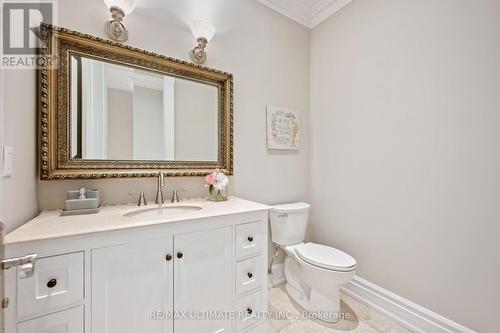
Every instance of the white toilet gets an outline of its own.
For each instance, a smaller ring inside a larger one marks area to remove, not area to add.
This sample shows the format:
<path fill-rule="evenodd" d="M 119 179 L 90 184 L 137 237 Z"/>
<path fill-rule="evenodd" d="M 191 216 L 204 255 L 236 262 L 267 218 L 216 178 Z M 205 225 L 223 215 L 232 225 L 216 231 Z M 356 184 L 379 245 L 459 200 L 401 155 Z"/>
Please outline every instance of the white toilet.
<path fill-rule="evenodd" d="M 308 203 L 293 203 L 275 206 L 271 209 L 270 217 L 272 241 L 283 249 L 286 254 L 284 266 L 287 283 L 286 290 L 291 298 L 314 317 L 329 322 L 337 322 L 340 318 L 340 286 L 350 281 L 354 275 L 357 263 L 355 259 L 346 253 L 332 247 L 311 243 L 304 243 L 310 207 Z"/>

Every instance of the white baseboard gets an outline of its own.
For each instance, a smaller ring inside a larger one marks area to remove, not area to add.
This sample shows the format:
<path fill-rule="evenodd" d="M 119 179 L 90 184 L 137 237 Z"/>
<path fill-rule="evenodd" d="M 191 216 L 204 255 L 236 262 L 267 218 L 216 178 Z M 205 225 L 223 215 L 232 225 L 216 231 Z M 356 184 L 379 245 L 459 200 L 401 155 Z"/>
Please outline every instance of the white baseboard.
<path fill-rule="evenodd" d="M 274 287 L 282 284 L 286 282 L 285 276 L 284 273 L 284 264 L 282 263 L 280 264 L 276 264 L 272 265 L 271 274 L 267 275 L 269 276 L 269 287 Z"/>
<path fill-rule="evenodd" d="M 478 333 L 412 302 L 355 275 L 353 280 L 347 284 L 342 289 L 343 292 L 361 302 L 366 304 L 391 318 L 416 333 Z"/>

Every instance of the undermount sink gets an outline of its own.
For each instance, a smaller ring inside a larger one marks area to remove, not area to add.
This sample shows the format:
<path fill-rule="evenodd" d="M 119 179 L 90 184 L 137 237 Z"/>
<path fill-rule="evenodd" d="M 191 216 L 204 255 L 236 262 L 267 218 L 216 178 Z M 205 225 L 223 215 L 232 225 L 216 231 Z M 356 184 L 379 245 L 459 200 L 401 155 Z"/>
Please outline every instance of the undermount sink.
<path fill-rule="evenodd" d="M 168 206 L 158 207 L 146 209 L 136 210 L 125 214 L 122 216 L 129 217 L 138 217 L 150 219 L 153 218 L 161 218 L 181 215 L 187 212 L 197 211 L 202 209 L 202 207 L 191 205 L 181 205 L 177 206 Z"/>

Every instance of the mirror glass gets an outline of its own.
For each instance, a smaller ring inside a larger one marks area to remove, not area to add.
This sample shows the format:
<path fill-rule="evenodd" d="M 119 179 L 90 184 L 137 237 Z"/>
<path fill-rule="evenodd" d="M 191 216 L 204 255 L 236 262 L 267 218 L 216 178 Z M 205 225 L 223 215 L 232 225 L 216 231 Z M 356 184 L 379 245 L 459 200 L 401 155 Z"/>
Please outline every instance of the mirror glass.
<path fill-rule="evenodd" d="M 70 54 L 70 150 L 72 159 L 93 160 L 143 160 L 166 161 L 218 161 L 218 87 L 211 84 L 177 77 L 153 71 L 104 61 L 76 54 Z"/>

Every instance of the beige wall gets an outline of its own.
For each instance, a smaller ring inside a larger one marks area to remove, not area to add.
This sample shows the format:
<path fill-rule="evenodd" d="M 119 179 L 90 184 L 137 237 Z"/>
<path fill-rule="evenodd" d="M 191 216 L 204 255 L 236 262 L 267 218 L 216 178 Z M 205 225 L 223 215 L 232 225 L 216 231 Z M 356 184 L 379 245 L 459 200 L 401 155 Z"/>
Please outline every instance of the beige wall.
<path fill-rule="evenodd" d="M 213 0 L 200 2 L 192 0 L 187 1 L 162 1 L 149 4 L 157 8 L 138 7 L 125 21 L 130 31 L 129 44 L 135 46 L 189 61 L 188 51 L 196 44 L 187 23 L 194 18 L 211 20 L 218 32 L 207 48 L 209 58 L 207 66 L 234 73 L 234 167 L 235 175 L 232 179 L 232 192 L 242 197 L 268 203 L 275 203 L 307 199 L 309 170 L 307 142 L 299 152 L 270 152 L 266 150 L 265 127 L 265 104 L 287 105 L 302 111 L 306 138 L 309 102 L 309 45 L 310 31 L 253 0 Z M 35 134 L 36 92 L 35 73 L 15 71 L 10 76 L 11 83 L 8 88 L 10 95 L 7 117 L 10 130 L 6 138 L 10 142 L 17 142 L 17 164 L 7 203 L 11 209 L 7 221 L 10 229 L 20 225 L 37 212 L 36 195 L 38 190 L 38 204 L 40 209 L 61 207 L 67 190 L 82 187 L 100 186 L 104 192 L 104 203 L 128 202 L 128 190 L 146 190 L 149 199 L 153 199 L 155 184 L 154 179 L 132 180 L 40 182 L 36 180 L 36 155 Z M 102 25 L 110 17 L 103 0 L 78 1 L 74 0 L 59 1 L 59 25 L 105 38 Z M 183 196 L 194 196 L 206 194 L 201 178 L 181 179 L 168 179 L 167 188 L 186 189 Z M 159 11 L 158 6 L 170 6 L 170 10 Z"/>
<path fill-rule="evenodd" d="M 311 236 L 315 241 L 339 247 L 351 253 L 359 262 L 358 275 L 464 325 L 483 333 L 497 333 L 499 328 L 500 234 L 500 108 L 500 2 L 495 0 L 354 0 L 351 4 L 313 30 L 311 40 L 311 129 L 312 178 L 311 197 L 313 207 Z"/>

